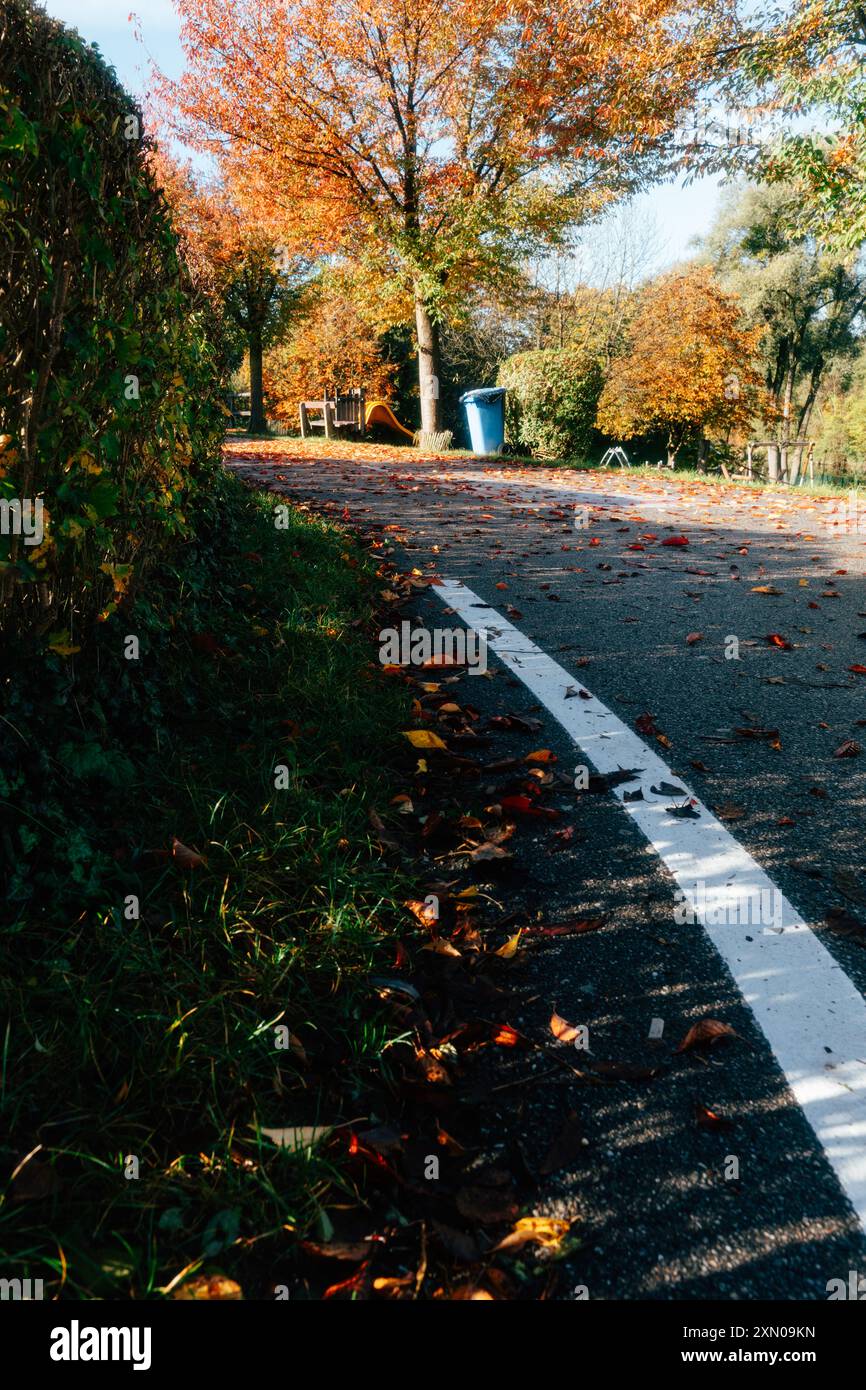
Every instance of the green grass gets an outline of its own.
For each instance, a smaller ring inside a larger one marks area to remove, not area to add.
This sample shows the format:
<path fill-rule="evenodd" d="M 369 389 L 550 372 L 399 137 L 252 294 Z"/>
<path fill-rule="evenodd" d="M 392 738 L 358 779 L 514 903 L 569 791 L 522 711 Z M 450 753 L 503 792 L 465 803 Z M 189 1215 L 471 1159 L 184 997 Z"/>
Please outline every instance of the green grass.
<path fill-rule="evenodd" d="M 258 1127 L 344 1123 L 359 1116 L 389 1079 L 386 1027 L 367 976 L 391 965 L 400 886 L 371 841 L 367 813 L 387 806 L 405 714 L 402 695 L 374 666 L 370 632 L 378 583 L 368 558 L 338 529 L 293 509 L 287 531 L 274 527 L 274 501 L 221 476 L 197 535 L 80 656 L 39 669 L 20 660 L 2 676 L 0 844 L 9 884 L 0 933 L 0 1087 L 4 1186 L 0 1200 L 0 1274 L 46 1279 L 46 1294 L 86 1298 L 159 1297 L 183 1272 L 224 1271 L 255 1297 L 290 1270 L 298 1236 L 329 1230 L 328 1206 L 363 1201 L 345 1174 L 339 1140 L 291 1153 L 262 1138 Z M 171 853 L 173 836 L 206 857 L 206 865 L 186 869 Z M 123 659 L 123 638 L 139 636 L 140 660 Z M 275 1047 L 277 1025 L 287 1025 L 294 1041 L 288 1051 Z M 288 788 L 273 786 L 277 765 L 287 768 Z M 129 895 L 139 899 L 140 919 L 125 915 Z M 137 1157 L 139 1177 L 124 1177 L 128 1155 Z M 41 1145 L 11 1183 L 17 1164 Z"/>

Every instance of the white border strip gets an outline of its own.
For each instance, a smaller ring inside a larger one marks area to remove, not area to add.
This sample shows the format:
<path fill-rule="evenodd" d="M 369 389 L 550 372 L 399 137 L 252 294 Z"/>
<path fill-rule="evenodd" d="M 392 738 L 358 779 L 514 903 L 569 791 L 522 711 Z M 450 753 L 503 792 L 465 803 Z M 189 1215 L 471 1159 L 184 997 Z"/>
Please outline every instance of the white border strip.
<path fill-rule="evenodd" d="M 596 698 L 565 698 L 566 687 L 586 687 L 460 581 L 444 580 L 432 588 L 468 627 L 486 631 L 488 645 L 554 716 L 599 774 L 640 767 L 639 777 L 612 790 L 664 863 L 692 907 L 752 1011 L 860 1221 L 866 1229 L 866 1001 L 800 915 L 751 856 L 696 797 L 697 820 L 676 818 L 666 810 L 677 798 L 653 796 L 649 788 L 664 781 L 685 785 L 647 744 Z M 737 923 L 738 906 L 750 895 L 763 893 L 780 910 L 779 927 Z M 645 800 L 626 802 L 623 796 L 640 786 Z M 705 896 L 696 892 L 696 884 L 706 885 Z"/>

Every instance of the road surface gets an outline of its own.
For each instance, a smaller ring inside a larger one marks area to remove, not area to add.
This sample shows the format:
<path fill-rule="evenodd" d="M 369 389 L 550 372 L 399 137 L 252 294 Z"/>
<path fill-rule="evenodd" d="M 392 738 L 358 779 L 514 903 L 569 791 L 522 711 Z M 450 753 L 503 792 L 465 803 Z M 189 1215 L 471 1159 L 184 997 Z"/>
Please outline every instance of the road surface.
<path fill-rule="evenodd" d="M 866 1273 L 866 821 L 866 519 L 830 500 L 658 480 L 518 468 L 469 460 L 445 464 L 291 457 L 291 440 L 276 445 L 232 444 L 226 462 L 245 477 L 379 535 L 400 565 L 436 579 L 415 607 L 428 628 L 480 624 L 490 637 L 491 680 L 465 680 L 463 694 L 483 712 L 535 713 L 561 770 L 638 768 L 640 774 L 602 794 L 576 795 L 563 776 L 551 804 L 574 829 L 573 843 L 552 845 L 549 826 L 537 831 L 528 871 L 512 887 L 513 899 L 548 922 L 607 913 L 605 929 L 556 942 L 540 956 L 519 1025 L 537 1025 L 551 1009 L 587 1027 L 593 1057 L 654 1072 L 648 1081 L 593 1090 L 575 1103 L 586 1138 L 585 1155 L 546 1184 L 539 1212 L 579 1218 L 583 1246 L 573 1260 L 576 1298 L 827 1299 L 828 1281 Z M 527 1154 L 561 1118 L 563 1100 L 554 1085 L 527 1088 L 517 1139 L 491 1128 L 490 1145 L 518 1142 Z M 707 1017 L 729 1024 L 737 1038 L 705 1051 L 675 1051 L 691 1025 Z"/>

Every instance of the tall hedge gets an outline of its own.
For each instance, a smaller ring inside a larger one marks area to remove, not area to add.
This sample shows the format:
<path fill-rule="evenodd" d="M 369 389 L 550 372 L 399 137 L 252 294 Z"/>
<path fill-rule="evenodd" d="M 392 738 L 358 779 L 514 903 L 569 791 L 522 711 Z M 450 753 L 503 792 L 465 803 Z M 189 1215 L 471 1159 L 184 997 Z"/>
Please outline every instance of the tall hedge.
<path fill-rule="evenodd" d="M 220 398 L 220 363 L 208 307 L 193 288 L 179 257 L 166 203 L 150 170 L 141 113 L 95 50 L 25 0 L 0 0 L 0 389 L 0 499 L 42 500 L 45 531 L 42 545 L 26 545 L 22 535 L 0 534 L 0 622 L 5 636 L 30 634 L 63 656 L 85 641 L 93 623 L 110 615 L 131 583 L 139 581 L 161 549 L 190 530 L 189 506 L 216 459 L 224 421 Z"/>
<path fill-rule="evenodd" d="M 586 454 L 594 440 L 594 423 L 597 405 L 603 384 L 602 364 L 595 358 L 572 348 L 531 350 L 513 355 L 501 365 L 498 376 L 498 384 L 507 388 L 506 405 L 506 439 L 520 450 L 542 457 L 567 457 Z"/>

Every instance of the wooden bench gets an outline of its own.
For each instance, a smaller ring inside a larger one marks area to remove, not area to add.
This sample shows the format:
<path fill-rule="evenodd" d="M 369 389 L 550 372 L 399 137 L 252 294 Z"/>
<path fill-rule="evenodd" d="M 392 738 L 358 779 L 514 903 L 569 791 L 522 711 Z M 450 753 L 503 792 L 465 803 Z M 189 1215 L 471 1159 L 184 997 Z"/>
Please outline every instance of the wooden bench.
<path fill-rule="evenodd" d="M 363 387 L 351 389 L 345 393 L 336 392 L 331 396 L 325 393 L 323 399 L 302 401 L 299 406 L 301 434 L 306 439 L 314 430 L 322 429 L 326 438 L 334 438 L 340 430 L 347 430 L 361 435 L 365 428 L 365 392 Z"/>

